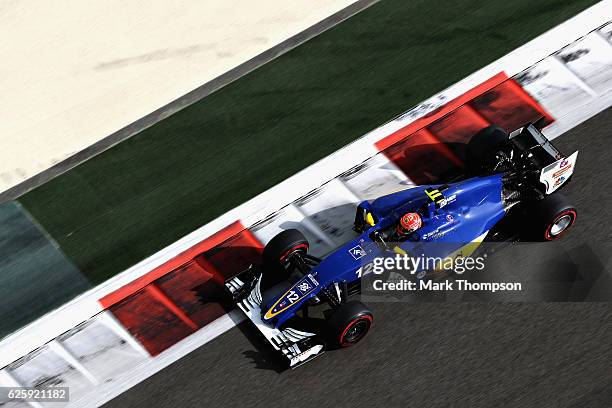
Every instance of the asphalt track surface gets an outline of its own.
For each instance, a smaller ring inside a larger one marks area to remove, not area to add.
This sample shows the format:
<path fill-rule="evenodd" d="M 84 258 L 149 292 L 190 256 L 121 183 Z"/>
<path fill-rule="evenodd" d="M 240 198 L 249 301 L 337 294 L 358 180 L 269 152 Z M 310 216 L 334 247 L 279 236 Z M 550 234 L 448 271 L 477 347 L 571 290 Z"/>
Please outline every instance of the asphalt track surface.
<path fill-rule="evenodd" d="M 580 273 L 567 281 L 569 286 L 578 281 L 582 284 L 580 291 L 567 291 L 566 302 L 544 303 L 369 303 L 376 317 L 373 329 L 359 345 L 350 349 L 331 351 L 295 370 L 283 370 L 247 321 L 180 360 L 108 403 L 108 407 L 282 406 L 299 407 L 326 406 L 366 406 L 407 407 L 411 406 L 502 407 L 612 407 L 612 303 L 600 302 L 612 298 L 612 277 L 609 264 L 611 193 L 609 136 L 612 128 L 612 108 L 557 138 L 555 143 L 565 154 L 580 149 L 576 173 L 564 192 L 579 209 L 578 221 L 561 245 L 582 259 Z M 586 290 L 583 284 L 588 280 L 591 284 Z"/>

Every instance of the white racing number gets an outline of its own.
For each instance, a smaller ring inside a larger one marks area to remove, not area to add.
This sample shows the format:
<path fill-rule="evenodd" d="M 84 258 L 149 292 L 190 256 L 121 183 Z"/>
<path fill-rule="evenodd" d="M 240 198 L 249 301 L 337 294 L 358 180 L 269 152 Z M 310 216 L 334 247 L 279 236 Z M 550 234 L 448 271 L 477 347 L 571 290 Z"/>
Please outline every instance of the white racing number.
<path fill-rule="evenodd" d="M 355 272 L 358 278 L 361 278 L 366 275 L 372 272 L 374 267 L 373 263 L 369 263 L 362 266 L 358 269 Z"/>
<path fill-rule="evenodd" d="M 296 291 L 292 290 L 288 293 L 287 298 L 287 300 L 292 304 L 299 300 L 300 296 Z"/>

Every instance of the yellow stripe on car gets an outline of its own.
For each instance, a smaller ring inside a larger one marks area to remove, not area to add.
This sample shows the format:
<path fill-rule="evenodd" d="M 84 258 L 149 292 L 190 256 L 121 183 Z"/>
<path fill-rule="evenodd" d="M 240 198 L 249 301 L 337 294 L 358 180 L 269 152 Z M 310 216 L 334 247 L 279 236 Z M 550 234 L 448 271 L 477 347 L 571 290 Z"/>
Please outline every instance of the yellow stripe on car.
<path fill-rule="evenodd" d="M 427 196 L 433 201 L 436 201 L 436 199 L 443 196 L 441 192 L 439 190 L 435 189 L 436 190 L 427 191 L 427 190 L 425 191 Z"/>
<path fill-rule="evenodd" d="M 275 316 L 286 310 L 302 299 L 314 290 L 316 286 L 314 286 L 311 290 L 299 297 L 295 301 L 289 302 L 287 306 L 273 313 L 274 308 L 283 300 L 286 300 L 286 296 L 292 291 L 295 290 L 296 284 L 284 293 L 266 313 L 264 316 L 264 319 L 270 319 Z"/>

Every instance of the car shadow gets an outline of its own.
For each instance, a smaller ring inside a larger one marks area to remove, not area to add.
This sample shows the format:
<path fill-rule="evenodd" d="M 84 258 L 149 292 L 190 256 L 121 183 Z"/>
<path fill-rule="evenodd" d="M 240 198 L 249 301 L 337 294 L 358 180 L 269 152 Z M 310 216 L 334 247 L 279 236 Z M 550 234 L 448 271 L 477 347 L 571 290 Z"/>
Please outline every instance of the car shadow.
<path fill-rule="evenodd" d="M 452 279 L 465 279 L 475 283 L 498 282 L 522 282 L 525 289 L 517 292 L 501 292 L 463 291 L 456 293 L 425 292 L 409 298 L 409 303 L 420 302 L 535 302 L 611 301 L 612 297 L 612 276 L 607 258 L 601 255 L 607 251 L 595 248 L 593 243 L 583 242 L 572 236 L 571 231 L 559 241 L 550 243 L 510 242 L 486 243 L 490 254 L 484 271 L 456 276 Z M 311 242 L 311 249 L 314 255 L 321 257 L 356 238 L 358 234 L 351 230 L 357 202 L 339 205 L 309 214 L 307 223 L 281 219 L 282 209 L 277 217 L 269 217 L 267 223 L 275 221 L 281 230 L 294 228 L 303 232 Z M 270 370 L 280 373 L 287 369 L 287 362 L 282 354 L 276 351 L 249 321 L 243 321 L 236 326 L 250 343 L 253 348 L 241 351 L 244 357 L 251 360 L 257 369 Z M 203 303 L 216 302 L 227 312 L 235 310 L 235 306 L 223 289 L 223 284 L 214 287 L 196 288 Z M 249 251 L 246 247 L 225 248 L 225 257 L 241 264 L 247 264 L 240 259 Z M 314 331 L 323 324 L 325 315 L 308 318 L 313 320 L 304 324 Z M 235 268 L 227 272 L 223 270 L 224 280 L 236 273 Z M 454 146 L 452 151 L 462 156 L 464 147 Z M 448 174 L 447 180 L 462 178 L 456 173 Z M 264 228 L 267 224 L 254 225 L 253 230 Z M 327 240 L 322 239 L 321 233 L 327 236 Z M 248 262 L 254 261 L 252 253 Z M 297 206 L 305 204 L 303 199 Z"/>

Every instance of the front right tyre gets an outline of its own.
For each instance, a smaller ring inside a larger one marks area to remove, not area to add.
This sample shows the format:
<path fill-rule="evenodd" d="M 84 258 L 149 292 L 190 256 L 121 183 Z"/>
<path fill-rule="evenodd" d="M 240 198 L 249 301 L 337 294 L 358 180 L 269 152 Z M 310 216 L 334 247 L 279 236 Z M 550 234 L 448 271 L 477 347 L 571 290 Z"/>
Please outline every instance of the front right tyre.
<path fill-rule="evenodd" d="M 349 347 L 356 344 L 364 338 L 372 326 L 373 320 L 373 314 L 364 304 L 358 301 L 350 301 L 341 305 L 333 311 L 330 317 L 327 321 L 327 344 L 333 348 L 338 348 Z"/>

